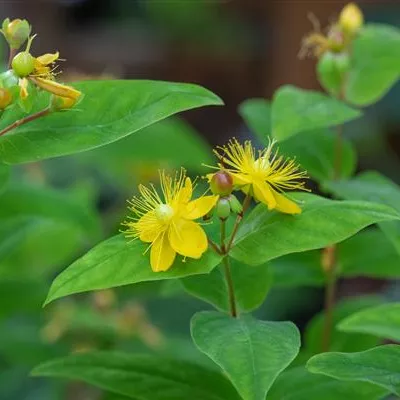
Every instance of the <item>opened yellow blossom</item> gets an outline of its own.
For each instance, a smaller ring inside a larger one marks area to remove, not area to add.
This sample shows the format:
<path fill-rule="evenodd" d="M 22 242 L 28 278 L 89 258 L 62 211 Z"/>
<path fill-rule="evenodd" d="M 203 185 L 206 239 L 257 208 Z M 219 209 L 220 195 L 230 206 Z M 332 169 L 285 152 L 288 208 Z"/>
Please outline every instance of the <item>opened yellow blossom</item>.
<path fill-rule="evenodd" d="M 243 145 L 233 138 L 226 146 L 216 148 L 216 153 L 220 160 L 223 167 L 232 175 L 234 185 L 253 197 L 258 201 L 267 205 L 269 209 L 275 209 L 281 212 L 291 214 L 296 214 L 301 213 L 301 209 L 298 204 L 284 196 L 282 192 L 289 189 L 297 189 L 306 190 L 303 182 L 298 180 L 306 177 L 306 172 L 300 171 L 293 159 L 286 160 L 281 156 L 274 152 L 274 142 L 271 142 L 266 149 L 259 151 L 255 150 L 250 141 L 246 141 Z"/>
<path fill-rule="evenodd" d="M 217 196 L 203 196 L 195 200 L 191 200 L 193 192 L 192 182 L 182 169 L 174 178 L 164 172 L 160 172 L 161 196 L 152 184 L 150 187 L 139 185 L 140 197 L 134 197 L 130 203 L 130 208 L 135 216 L 124 223 L 127 228 L 124 234 L 129 238 L 134 238 L 150 244 L 150 263 L 154 272 L 167 271 L 172 265 L 177 253 L 185 257 L 199 259 L 208 247 L 207 237 L 202 227 L 195 220 L 204 216 L 213 208 L 217 200 Z"/>

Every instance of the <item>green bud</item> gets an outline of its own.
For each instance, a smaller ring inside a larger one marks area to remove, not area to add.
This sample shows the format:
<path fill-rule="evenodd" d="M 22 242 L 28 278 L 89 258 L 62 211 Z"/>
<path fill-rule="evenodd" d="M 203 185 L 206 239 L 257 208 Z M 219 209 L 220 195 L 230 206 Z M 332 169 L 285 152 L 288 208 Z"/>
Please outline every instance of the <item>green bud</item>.
<path fill-rule="evenodd" d="M 11 49 L 19 49 L 29 37 L 31 31 L 31 27 L 27 20 L 16 19 L 12 21 L 8 18 L 3 21 L 1 30 Z"/>
<path fill-rule="evenodd" d="M 232 177 L 228 172 L 224 171 L 217 171 L 212 177 L 210 181 L 210 187 L 213 194 L 222 196 L 226 196 L 230 194 L 232 192 L 233 188 L 233 181 Z"/>
<path fill-rule="evenodd" d="M 230 216 L 231 210 L 230 202 L 229 202 L 228 198 L 223 197 L 218 200 L 215 210 L 216 210 L 216 214 L 220 219 L 224 220 L 228 218 Z"/>
<path fill-rule="evenodd" d="M 344 52 L 340 53 L 326 52 L 321 57 L 317 65 L 317 69 L 318 77 L 319 81 L 324 88 L 330 93 L 336 96 L 340 95 L 345 77 L 349 69 L 350 65 L 349 55 Z"/>
<path fill-rule="evenodd" d="M 13 99 L 12 96 L 12 94 L 9 89 L 5 88 L 0 88 L 0 110 L 1 110 L 5 109 L 8 105 L 10 105 Z"/>
<path fill-rule="evenodd" d="M 228 199 L 229 201 L 230 207 L 232 212 L 236 214 L 240 214 L 243 212 L 243 208 L 241 203 L 238 200 L 235 195 L 231 194 Z"/>
<path fill-rule="evenodd" d="M 13 59 L 12 62 L 12 68 L 17 76 L 21 77 L 25 77 L 32 73 L 34 69 L 34 57 L 28 52 L 26 51 L 18 53 Z"/>

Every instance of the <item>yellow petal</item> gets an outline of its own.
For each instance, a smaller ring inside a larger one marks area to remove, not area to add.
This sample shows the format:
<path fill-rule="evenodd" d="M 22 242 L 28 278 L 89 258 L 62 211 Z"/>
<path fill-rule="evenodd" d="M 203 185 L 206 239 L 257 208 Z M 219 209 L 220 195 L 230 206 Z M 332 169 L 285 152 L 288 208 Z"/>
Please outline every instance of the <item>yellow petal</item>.
<path fill-rule="evenodd" d="M 59 57 L 59 52 L 55 52 L 57 53 L 48 53 L 38 57 L 36 59 L 39 63 L 45 66 L 54 63 Z"/>
<path fill-rule="evenodd" d="M 176 253 L 169 244 L 168 237 L 167 233 L 165 232 L 158 237 L 153 243 L 151 247 L 150 258 L 150 262 L 153 272 L 167 271 L 172 265 L 175 259 Z"/>
<path fill-rule="evenodd" d="M 260 181 L 261 182 L 256 181 L 258 182 L 253 182 L 252 188 L 253 190 L 254 198 L 258 201 L 263 203 L 268 206 L 268 209 L 272 209 L 276 207 L 277 202 L 275 198 L 271 188 L 270 187 L 267 183 Z"/>
<path fill-rule="evenodd" d="M 215 205 L 219 197 L 214 195 L 210 195 L 208 196 L 203 196 L 195 200 L 191 201 L 187 204 L 186 209 L 183 215 L 184 218 L 191 219 L 195 219 L 200 218 L 208 213 Z"/>
<path fill-rule="evenodd" d="M 302 210 L 301 209 L 298 204 L 291 200 L 290 200 L 283 195 L 278 193 L 279 192 L 274 191 L 274 196 L 276 200 L 276 210 L 277 210 L 284 213 L 291 214 L 300 214 Z"/>
<path fill-rule="evenodd" d="M 81 96 L 81 92 L 77 90 L 72 87 L 58 83 L 54 81 L 38 77 L 30 77 L 31 81 L 44 90 L 61 97 L 64 97 L 76 100 Z"/>
<path fill-rule="evenodd" d="M 159 222 L 155 215 L 155 211 L 150 211 L 139 219 L 139 220 L 135 225 L 136 230 L 139 232 L 139 237 L 141 241 L 148 242 L 152 242 L 159 236 L 163 229 L 163 225 Z"/>
<path fill-rule="evenodd" d="M 174 197 L 174 203 L 178 208 L 180 204 L 187 204 L 190 200 L 192 196 L 193 189 L 191 179 L 188 177 L 186 177 L 184 185 Z"/>
<path fill-rule="evenodd" d="M 208 246 L 207 237 L 200 225 L 194 222 L 181 219 L 174 223 L 169 230 L 169 240 L 172 247 L 176 252 L 184 256 L 194 258 L 200 258 L 201 256 L 206 250 Z"/>
<path fill-rule="evenodd" d="M 247 175 L 243 174 L 238 174 L 232 173 L 230 172 L 231 175 L 233 179 L 233 185 L 236 186 L 241 186 L 248 185 L 250 182 L 251 184 L 251 180 Z"/>

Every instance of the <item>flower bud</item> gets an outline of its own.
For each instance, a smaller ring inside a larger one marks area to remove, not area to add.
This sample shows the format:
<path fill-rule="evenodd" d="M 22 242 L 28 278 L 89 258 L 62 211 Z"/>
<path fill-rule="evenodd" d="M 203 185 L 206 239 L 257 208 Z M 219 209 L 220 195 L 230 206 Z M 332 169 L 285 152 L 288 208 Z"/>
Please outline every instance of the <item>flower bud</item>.
<path fill-rule="evenodd" d="M 16 19 L 11 21 L 7 17 L 3 22 L 1 31 L 9 44 L 10 48 L 15 49 L 19 49 L 28 38 L 30 34 L 31 30 L 31 26 L 29 24 L 27 20 Z"/>
<path fill-rule="evenodd" d="M 317 67 L 317 72 L 319 81 L 325 90 L 338 97 L 343 87 L 343 83 L 347 72 L 348 72 L 350 65 L 349 55 L 344 52 L 340 53 L 326 52 L 321 57 L 318 62 Z"/>
<path fill-rule="evenodd" d="M 0 88 L 0 110 L 6 109 L 5 108 L 9 105 L 10 105 L 13 99 L 12 96 L 11 91 L 6 88 Z"/>
<path fill-rule="evenodd" d="M 347 34 L 351 35 L 357 32 L 361 27 L 363 25 L 364 19 L 362 12 L 358 6 L 354 3 L 350 3 L 345 6 L 341 12 L 339 19 L 339 24 L 343 31 Z"/>
<path fill-rule="evenodd" d="M 229 201 L 230 207 L 232 212 L 236 214 L 240 214 L 243 212 L 243 208 L 241 203 L 238 200 L 235 195 L 231 194 L 228 199 Z"/>
<path fill-rule="evenodd" d="M 223 220 L 227 219 L 230 215 L 231 211 L 231 208 L 230 203 L 228 198 L 223 197 L 218 200 L 215 210 L 218 217 Z"/>
<path fill-rule="evenodd" d="M 233 188 L 233 181 L 232 177 L 228 172 L 224 171 L 220 171 L 216 172 L 212 177 L 210 181 L 210 187 L 213 194 L 222 196 L 226 196 L 230 194 L 232 192 Z"/>
<path fill-rule="evenodd" d="M 21 77 L 25 77 L 32 73 L 34 69 L 35 63 L 34 58 L 29 52 L 25 51 L 19 53 L 13 58 L 11 66 L 17 76 Z"/>

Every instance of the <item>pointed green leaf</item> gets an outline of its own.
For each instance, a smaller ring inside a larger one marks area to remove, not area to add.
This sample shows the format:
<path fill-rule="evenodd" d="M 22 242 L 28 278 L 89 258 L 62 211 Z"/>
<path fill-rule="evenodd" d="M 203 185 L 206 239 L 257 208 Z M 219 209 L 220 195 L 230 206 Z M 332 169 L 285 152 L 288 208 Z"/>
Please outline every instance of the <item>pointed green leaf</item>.
<path fill-rule="evenodd" d="M 85 151 L 116 141 L 167 117 L 182 111 L 209 105 L 221 105 L 222 101 L 213 93 L 197 85 L 156 81 L 116 80 L 112 81 L 90 81 L 78 83 L 73 85 L 84 93 L 84 97 L 74 110 L 56 113 L 21 126 L 0 137 L 0 161 L 9 164 L 23 163 Z M 21 117 L 20 112 L 15 108 L 5 113 L 1 123 L 2 129 Z M 48 103 L 48 97 L 43 93 L 36 110 L 44 108 Z"/>
<path fill-rule="evenodd" d="M 192 337 L 197 347 L 223 369 L 244 400 L 264 400 L 267 392 L 276 378 L 293 360 L 299 352 L 300 344 L 300 335 L 295 325 L 289 322 L 271 322 L 259 321 L 248 315 L 244 315 L 239 318 L 233 318 L 217 312 L 202 312 L 197 314 L 192 318 L 191 329 Z"/>
<path fill-rule="evenodd" d="M 344 332 L 349 332 L 364 333 L 376 336 L 385 339 L 390 339 L 396 341 L 400 341 L 400 303 L 389 303 L 361 310 L 349 316 L 341 321 L 338 326 L 338 329 Z"/>
<path fill-rule="evenodd" d="M 343 381 L 320 375 L 310 373 L 303 366 L 290 369 L 282 373 L 276 380 L 267 396 L 267 400 L 336 400 L 340 399 L 359 400 L 377 400 L 382 398 L 388 391 L 367 382 Z"/>
<path fill-rule="evenodd" d="M 249 266 L 232 260 L 231 270 L 236 298 L 237 304 L 239 310 L 249 312 L 259 307 L 263 302 L 268 292 L 271 285 L 271 276 L 267 265 L 255 266 Z M 185 289 L 188 293 L 214 305 L 218 309 L 222 311 L 229 311 L 229 302 L 228 291 L 223 264 L 208 274 L 199 275 L 185 278 L 181 280 Z"/>
<path fill-rule="evenodd" d="M 353 235 L 367 226 L 378 222 L 399 219 L 399 214 L 391 208 L 384 205 L 366 202 L 340 201 L 331 200 L 314 195 L 302 193 L 296 193 L 291 196 L 302 202 L 303 212 L 298 215 L 285 215 L 281 213 L 269 211 L 265 205 L 261 204 L 256 207 L 242 224 L 238 232 L 231 254 L 233 258 L 251 265 L 257 265 L 286 254 L 321 248 L 340 242 Z"/>
<path fill-rule="evenodd" d="M 177 257 L 172 267 L 167 272 L 153 272 L 150 266 L 149 254 L 144 254 L 148 247 L 148 243 L 143 243 L 138 240 L 130 242 L 121 234 L 100 243 L 58 275 L 53 282 L 46 300 L 45 305 L 58 298 L 76 293 L 109 288 L 141 282 L 180 278 L 191 275 L 208 273 L 221 262 L 221 257 L 209 249 L 200 259 L 187 259 L 184 263 L 181 257 Z"/>
<path fill-rule="evenodd" d="M 365 106 L 373 103 L 379 100 L 398 80 L 400 76 L 400 30 L 393 26 L 375 24 L 371 24 L 364 27 L 354 42 L 352 48 L 351 68 L 347 81 L 345 95 L 348 101 L 357 105 Z"/>
<path fill-rule="evenodd" d="M 308 361 L 307 366 L 308 370 L 313 373 L 326 375 L 336 379 L 347 381 L 353 381 L 370 382 L 386 389 L 395 394 L 400 395 L 400 346 L 396 345 L 385 345 L 376 347 L 363 352 L 353 353 L 325 353 L 314 356 Z"/>
<path fill-rule="evenodd" d="M 376 337 L 369 335 L 363 334 L 342 332 L 337 329 L 337 326 L 343 319 L 356 312 L 382 303 L 382 298 L 373 296 L 364 296 L 345 299 L 335 305 L 333 316 L 333 326 L 330 349 L 332 351 L 347 351 L 351 352 L 364 350 L 376 345 L 379 343 Z M 325 317 L 323 311 L 314 317 L 309 323 L 306 328 L 304 338 L 304 348 L 311 354 L 316 354 L 322 351 L 322 340 Z"/>
<path fill-rule="evenodd" d="M 319 92 L 305 90 L 289 85 L 281 87 L 275 94 L 272 105 L 272 136 L 278 140 L 285 140 L 291 136 L 306 131 L 334 126 L 357 118 L 361 116 L 361 112 L 351 108 L 344 103 Z"/>
<path fill-rule="evenodd" d="M 43 377 L 56 377 L 82 381 L 98 387 L 105 390 L 139 400 L 185 400 L 189 399 L 198 400 L 224 400 L 229 399 L 236 400 L 240 399 L 234 389 L 224 377 L 216 372 L 208 370 L 203 367 L 183 361 L 170 360 L 151 355 L 142 355 L 105 352 L 90 353 L 71 355 L 67 357 L 46 362 L 35 368 L 32 372 L 32 376 Z"/>

